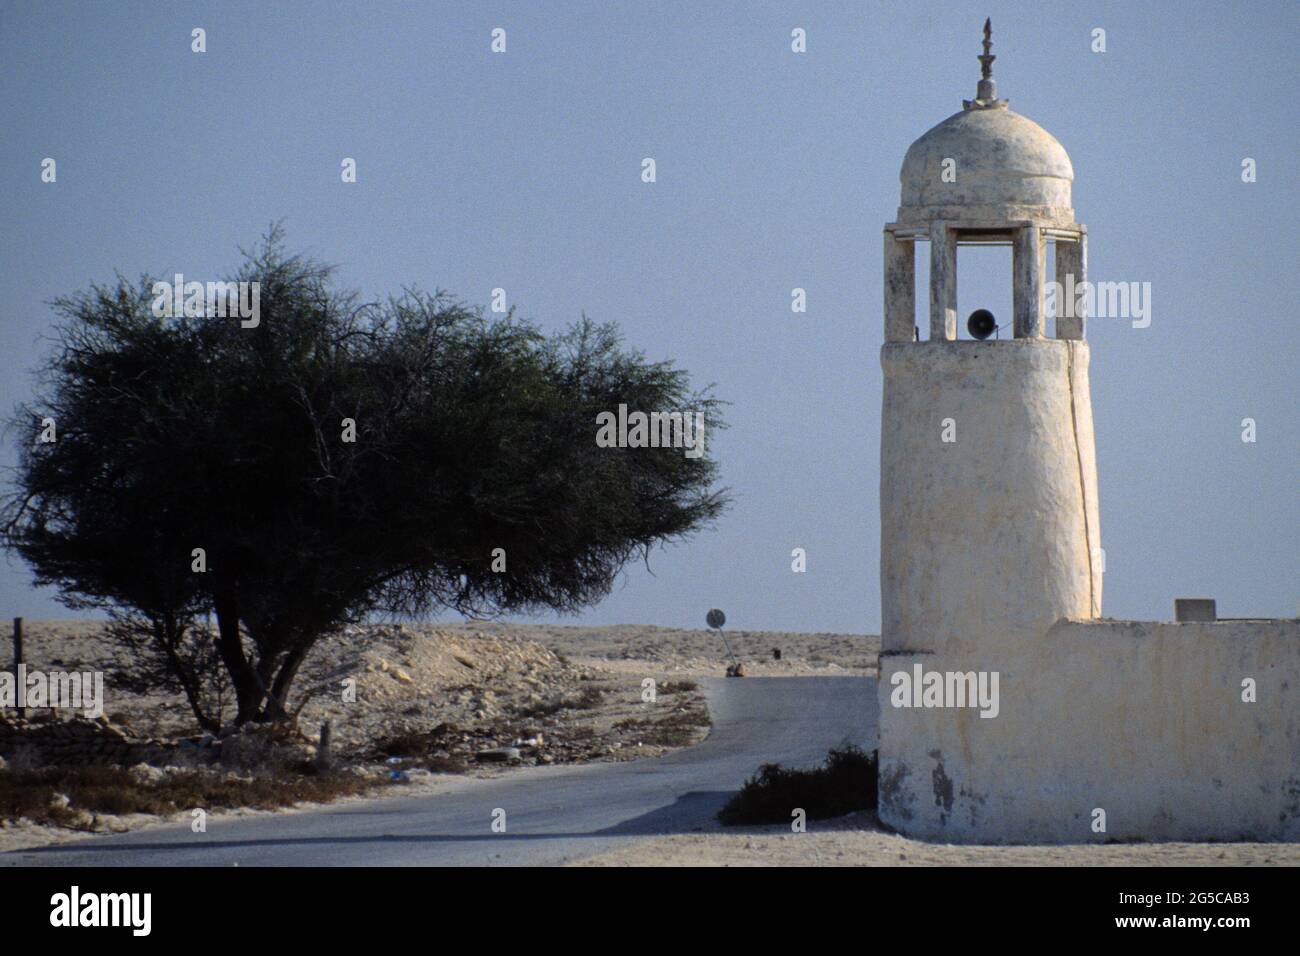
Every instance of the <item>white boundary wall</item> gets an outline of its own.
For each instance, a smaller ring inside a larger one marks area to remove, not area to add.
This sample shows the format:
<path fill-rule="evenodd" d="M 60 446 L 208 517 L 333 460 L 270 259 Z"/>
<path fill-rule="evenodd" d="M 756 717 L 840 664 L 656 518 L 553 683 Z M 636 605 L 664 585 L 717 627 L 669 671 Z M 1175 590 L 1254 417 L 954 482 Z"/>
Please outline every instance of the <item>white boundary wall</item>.
<path fill-rule="evenodd" d="M 1061 621 L 1022 648 L 1003 647 L 974 655 L 882 652 L 878 699 L 880 710 L 880 816 L 883 822 L 910 836 L 949 842 L 1085 843 L 1112 840 L 1300 840 L 1300 620 L 1151 623 L 1100 621 Z M 918 663 L 927 671 L 999 670 L 999 714 L 983 719 L 976 708 L 896 708 L 891 705 L 891 675 Z M 1093 832 L 1094 809 L 1105 810 L 1106 832 Z M 1255 703 L 1243 702 L 1243 680 L 1255 681 Z"/>

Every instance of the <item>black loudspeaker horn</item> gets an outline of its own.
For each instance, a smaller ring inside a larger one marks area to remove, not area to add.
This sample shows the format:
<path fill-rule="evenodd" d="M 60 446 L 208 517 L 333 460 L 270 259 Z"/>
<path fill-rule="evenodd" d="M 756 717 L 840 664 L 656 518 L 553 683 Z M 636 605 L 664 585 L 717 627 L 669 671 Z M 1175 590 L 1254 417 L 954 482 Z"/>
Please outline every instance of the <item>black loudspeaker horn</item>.
<path fill-rule="evenodd" d="M 971 313 L 968 319 L 967 326 L 968 331 L 973 338 L 981 340 L 987 339 L 998 327 L 993 313 L 985 309 L 978 309 Z"/>

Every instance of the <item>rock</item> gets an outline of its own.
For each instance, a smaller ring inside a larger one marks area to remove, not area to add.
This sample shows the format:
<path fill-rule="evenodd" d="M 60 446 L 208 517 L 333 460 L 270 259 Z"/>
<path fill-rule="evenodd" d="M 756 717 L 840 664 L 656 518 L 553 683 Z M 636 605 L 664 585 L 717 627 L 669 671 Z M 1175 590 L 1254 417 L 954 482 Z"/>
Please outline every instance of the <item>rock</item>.
<path fill-rule="evenodd" d="M 414 682 L 413 681 L 412 677 L 404 670 L 400 668 L 395 668 L 391 675 L 400 682 L 409 684 Z"/>
<path fill-rule="evenodd" d="M 726 668 L 726 677 L 743 677 L 747 676 L 747 670 L 743 662 L 738 662 Z"/>
<path fill-rule="evenodd" d="M 129 772 L 133 778 L 141 783 L 148 784 L 154 783 L 166 776 L 165 770 L 142 763 L 139 763 L 129 768 Z"/>

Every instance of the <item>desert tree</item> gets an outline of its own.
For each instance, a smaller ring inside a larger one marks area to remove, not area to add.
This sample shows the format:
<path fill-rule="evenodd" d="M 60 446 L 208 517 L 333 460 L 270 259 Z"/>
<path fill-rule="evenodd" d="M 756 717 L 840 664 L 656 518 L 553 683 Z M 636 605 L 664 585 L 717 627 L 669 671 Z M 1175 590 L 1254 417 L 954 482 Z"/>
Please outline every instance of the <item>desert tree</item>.
<path fill-rule="evenodd" d="M 597 415 L 614 410 L 699 412 L 710 435 L 723 425 L 711 390 L 693 390 L 685 371 L 624 348 L 614 327 L 585 320 L 550 336 L 514 316 L 492 317 L 445 294 L 411 289 L 374 303 L 335 286 L 331 269 L 287 252 L 275 228 L 230 279 L 260 285 L 260 316 L 254 328 L 212 313 L 160 318 L 153 313 L 152 282 L 123 280 L 57 300 L 57 346 L 34 396 L 13 418 L 21 449 L 14 490 L 2 509 L 4 541 L 69 603 L 125 609 L 151 624 L 171 614 L 183 628 L 181 648 L 199 649 L 195 616 L 210 609 L 216 617 L 215 647 L 234 691 L 237 721 L 284 719 L 294 678 L 316 642 L 341 626 L 376 613 L 415 615 L 441 609 L 480 614 L 551 609 L 574 612 L 604 597 L 626 563 L 712 523 L 727 505 L 711 456 L 688 457 L 680 447 L 599 447 L 595 440 Z M 41 441 L 42 421 L 57 421 L 57 441 Z"/>

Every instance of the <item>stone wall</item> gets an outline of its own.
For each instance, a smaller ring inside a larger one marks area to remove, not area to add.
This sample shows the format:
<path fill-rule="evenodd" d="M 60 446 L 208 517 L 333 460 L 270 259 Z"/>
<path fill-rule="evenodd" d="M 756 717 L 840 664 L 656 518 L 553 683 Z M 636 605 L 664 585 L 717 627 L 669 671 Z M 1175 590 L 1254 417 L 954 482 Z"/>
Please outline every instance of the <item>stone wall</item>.
<path fill-rule="evenodd" d="M 34 720 L 20 719 L 11 714 L 0 713 L 0 756 L 11 762 L 16 757 L 37 766 L 75 766 L 101 764 L 129 766 L 141 763 L 160 766 L 176 762 L 177 744 L 153 739 L 137 738 L 103 718 L 93 719 L 77 716 L 67 720 Z"/>

